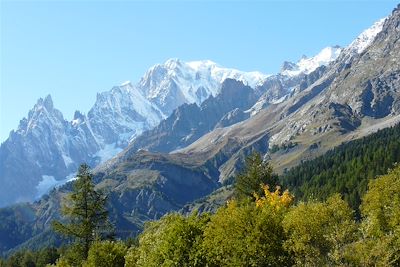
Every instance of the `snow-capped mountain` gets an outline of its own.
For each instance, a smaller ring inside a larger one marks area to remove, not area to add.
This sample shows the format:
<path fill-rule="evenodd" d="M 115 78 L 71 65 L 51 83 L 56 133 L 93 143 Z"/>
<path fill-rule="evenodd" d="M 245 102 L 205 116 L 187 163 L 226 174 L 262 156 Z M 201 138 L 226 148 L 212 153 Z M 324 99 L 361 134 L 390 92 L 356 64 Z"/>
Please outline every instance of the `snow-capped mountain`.
<path fill-rule="evenodd" d="M 367 48 L 371 45 L 377 35 L 381 31 L 386 18 L 383 18 L 376 22 L 369 28 L 365 30 L 353 41 L 345 49 L 339 46 L 327 47 L 323 49 L 316 55 L 309 58 L 304 56 L 296 63 L 286 61 L 284 62 L 280 73 L 266 78 L 263 85 L 265 92 L 256 103 L 249 111 L 251 115 L 255 115 L 261 110 L 271 104 L 278 104 L 286 100 L 291 96 L 301 91 L 321 77 L 326 69 L 325 67 L 337 61 L 349 64 L 356 56 L 361 54 Z"/>
<path fill-rule="evenodd" d="M 152 128 L 158 124 L 165 116 L 158 108 L 146 99 L 138 89 L 129 82 L 126 82 L 121 85 L 113 87 L 110 91 L 104 92 L 97 94 L 96 102 L 89 112 L 88 117 L 94 135 L 100 144 L 114 144 L 118 147 L 126 146 L 130 139 L 138 135 L 143 131 Z"/>
<path fill-rule="evenodd" d="M 304 89 L 310 84 L 322 76 L 327 66 L 336 60 L 344 49 L 338 46 L 328 47 L 323 49 L 316 55 L 309 58 L 304 56 L 296 63 L 285 61 L 282 66 L 280 73 L 265 78 L 263 84 L 257 88 L 264 93 L 262 95 L 252 108 L 247 111 L 252 116 L 253 116 L 265 108 L 272 104 L 278 104 L 286 100 L 290 97 Z"/>
<path fill-rule="evenodd" d="M 199 105 L 211 95 L 215 96 L 219 92 L 221 84 L 225 79 L 230 78 L 244 82 L 253 88 L 262 84 L 265 79 L 269 76 L 259 72 L 246 72 L 222 67 L 216 63 L 209 60 L 186 62 L 176 59 L 169 59 L 163 64 L 158 64 L 148 70 L 137 86 L 146 97 L 150 101 L 154 104 L 168 116 L 172 111 L 184 103 L 195 103 Z"/>
<path fill-rule="evenodd" d="M 363 31 L 346 49 L 346 51 L 347 51 L 359 54 L 363 52 L 372 42 L 375 38 L 378 33 L 382 31 L 382 28 L 384 23 L 386 19 L 386 17 L 381 19 L 376 22 L 369 28 Z"/>
<path fill-rule="evenodd" d="M 338 46 L 332 47 L 327 47 L 322 50 L 316 55 L 310 58 L 303 56 L 297 63 L 285 62 L 281 72 L 281 74 L 290 77 L 297 76 L 301 74 L 309 74 L 315 70 L 319 67 L 324 65 L 325 66 L 337 59 L 342 50 L 342 48 Z"/>

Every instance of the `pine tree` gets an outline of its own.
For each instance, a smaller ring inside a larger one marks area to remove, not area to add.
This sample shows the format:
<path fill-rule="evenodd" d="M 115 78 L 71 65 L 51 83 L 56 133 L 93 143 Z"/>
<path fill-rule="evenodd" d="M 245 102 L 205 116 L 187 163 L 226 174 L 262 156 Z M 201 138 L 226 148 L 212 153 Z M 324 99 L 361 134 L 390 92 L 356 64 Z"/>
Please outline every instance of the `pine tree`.
<path fill-rule="evenodd" d="M 89 166 L 83 163 L 78 170 L 77 179 L 74 184 L 73 190 L 68 196 L 65 203 L 62 208 L 62 214 L 65 218 L 65 222 L 54 221 L 53 226 L 54 230 L 74 239 L 78 249 L 79 254 L 85 259 L 87 258 L 89 249 L 92 242 L 97 239 L 101 239 L 109 233 L 111 229 L 111 226 L 108 220 L 108 212 L 106 208 L 107 197 L 102 193 L 95 190 L 92 175 Z"/>
<path fill-rule="evenodd" d="M 275 189 L 278 180 L 276 175 L 274 175 L 272 167 L 269 162 L 263 161 L 262 157 L 259 153 L 255 152 L 247 158 L 244 170 L 236 177 L 235 188 L 235 193 L 238 198 L 244 198 L 249 197 L 254 199 L 254 193 L 261 195 L 263 192 L 262 185 L 268 185 L 271 189 Z"/>

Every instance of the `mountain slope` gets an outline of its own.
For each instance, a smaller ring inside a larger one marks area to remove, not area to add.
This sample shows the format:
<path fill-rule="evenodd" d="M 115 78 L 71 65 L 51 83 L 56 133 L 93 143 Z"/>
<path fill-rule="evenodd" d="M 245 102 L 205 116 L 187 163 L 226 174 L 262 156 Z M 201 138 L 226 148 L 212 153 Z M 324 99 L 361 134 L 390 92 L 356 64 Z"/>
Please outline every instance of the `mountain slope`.
<path fill-rule="evenodd" d="M 399 57 L 400 53 L 399 42 L 399 9 L 396 9 L 390 17 L 385 20 L 379 33 L 375 36 L 368 35 L 373 41 L 359 54 L 354 54 L 353 43 L 341 53 L 335 62 L 309 83 L 307 87 L 297 91 L 284 101 L 275 105 L 270 105 L 248 120 L 228 128 L 215 130 L 181 151 L 182 153 L 203 155 L 204 160 L 214 157 L 228 145 L 232 146 L 232 140 L 236 140 L 237 150 L 236 155 L 240 154 L 239 143 L 243 146 L 254 144 L 255 140 L 260 140 L 260 146 L 265 148 L 261 151 L 265 153 L 272 147 L 292 147 L 284 153 L 278 153 L 270 156 L 279 171 L 297 164 L 301 160 L 312 158 L 345 141 L 361 137 L 373 131 L 378 127 L 387 127 L 399 119 Z M 221 179 L 225 179 L 231 175 L 232 169 L 236 164 L 232 157 L 228 157 L 228 161 L 221 166 Z M 317 70 L 307 76 L 313 76 Z M 379 123 L 377 127 L 373 126 Z"/>
<path fill-rule="evenodd" d="M 320 199 L 324 199 L 337 192 L 341 193 L 353 209 L 358 209 L 361 202 L 361 198 L 367 190 L 368 181 L 379 175 L 385 174 L 389 168 L 392 168 L 394 163 L 400 162 L 400 123 L 395 126 L 383 129 L 366 137 L 343 144 L 329 151 L 325 154 L 310 161 L 307 161 L 293 168 L 283 175 L 281 179 L 286 186 L 293 192 L 298 200 L 306 200 L 311 198 Z"/>

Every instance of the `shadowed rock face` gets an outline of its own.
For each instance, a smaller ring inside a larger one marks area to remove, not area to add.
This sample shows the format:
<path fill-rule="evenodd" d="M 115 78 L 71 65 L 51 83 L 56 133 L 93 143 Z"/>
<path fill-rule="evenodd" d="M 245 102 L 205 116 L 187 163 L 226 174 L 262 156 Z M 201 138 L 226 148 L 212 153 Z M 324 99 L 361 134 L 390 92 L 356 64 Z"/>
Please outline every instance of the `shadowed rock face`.
<path fill-rule="evenodd" d="M 217 181 L 208 175 L 206 169 L 186 164 L 169 157 L 145 152 L 141 152 L 126 161 L 126 164 L 98 173 L 100 180 L 99 186 L 103 185 L 111 191 L 114 199 L 122 209 L 124 213 L 126 213 L 144 216 L 150 219 L 156 219 L 163 215 L 168 211 L 180 209 L 186 204 L 209 194 L 219 186 Z M 118 183 L 110 186 L 106 185 L 108 179 L 115 180 L 116 172 L 118 175 Z"/>

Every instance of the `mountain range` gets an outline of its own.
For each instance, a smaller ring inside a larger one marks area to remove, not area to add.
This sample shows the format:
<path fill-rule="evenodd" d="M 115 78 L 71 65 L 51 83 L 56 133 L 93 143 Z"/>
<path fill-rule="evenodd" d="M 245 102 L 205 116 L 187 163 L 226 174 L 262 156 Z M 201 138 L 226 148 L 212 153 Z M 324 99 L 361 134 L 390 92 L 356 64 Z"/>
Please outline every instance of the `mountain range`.
<path fill-rule="evenodd" d="M 72 121 L 67 121 L 59 110 L 54 107 L 51 96 L 39 99 L 26 118 L 21 120 L 17 130 L 11 132 L 9 138 L 0 145 L 0 183 L 4 186 L 0 187 L 0 207 L 9 204 L 24 201 L 31 201 L 46 192 L 52 187 L 71 179 L 77 168 L 83 161 L 95 166 L 117 154 L 134 138 L 146 130 L 154 128 L 162 120 L 166 118 L 178 107 L 183 104 L 199 104 L 209 97 L 217 95 L 223 81 L 227 78 L 235 78 L 253 86 L 261 83 L 268 76 L 257 72 L 242 72 L 237 70 L 224 68 L 210 61 L 198 61 L 185 63 L 177 59 L 172 59 L 162 64 L 158 64 L 149 69 L 140 81 L 134 86 L 129 81 L 114 87 L 109 91 L 97 94 L 96 102 L 86 115 L 76 110 Z"/>
<path fill-rule="evenodd" d="M 26 118 L 21 120 L 17 130 L 11 132 L 9 138 L 0 146 L 0 183 L 4 184 L 0 191 L 0 207 L 17 202 L 32 201 L 47 192 L 53 187 L 71 180 L 80 163 L 85 162 L 94 167 L 111 158 L 133 141 L 133 147 L 158 151 L 168 152 L 191 143 L 212 129 L 219 123 L 220 127 L 236 123 L 253 115 L 268 104 L 281 101 L 290 94 L 291 87 L 311 71 L 334 60 L 340 52 L 340 47 L 328 47 L 315 57 L 308 59 L 303 58 L 296 64 L 290 62 L 292 73 L 285 69 L 279 75 L 268 75 L 257 72 L 246 72 L 225 68 L 209 60 L 188 62 L 184 62 L 178 59 L 171 59 L 151 67 L 135 86 L 128 81 L 105 92 L 97 94 L 96 102 L 86 115 L 76 111 L 72 120 L 68 122 L 54 106 L 51 96 L 39 99 Z M 227 85 L 221 92 L 222 84 L 227 78 L 242 82 L 248 86 L 246 94 L 251 94 L 241 100 L 241 91 L 230 91 Z M 156 136 L 155 132 L 168 132 L 167 136 Z M 184 122 L 179 114 L 186 114 L 187 118 Z M 202 113 L 196 116 L 196 120 L 192 121 L 191 115 Z M 175 120 L 174 132 L 170 129 Z M 215 108 L 221 107 L 215 114 Z M 196 128 L 195 123 L 202 125 Z"/>
<path fill-rule="evenodd" d="M 253 151 L 259 151 L 271 162 L 277 172 L 281 173 L 305 160 L 313 158 L 344 142 L 362 137 L 400 121 L 400 5 L 389 16 L 377 22 L 359 36 L 347 47 L 328 47 L 312 58 L 303 57 L 297 63 L 285 62 L 280 73 L 272 75 L 226 69 L 210 61 L 184 62 L 174 59 L 152 67 L 136 85 L 127 82 L 97 96 L 96 103 L 87 115 L 77 112 L 71 122 L 65 121 L 61 112 L 55 109 L 50 96 L 39 100 L 26 119 L 21 120 L 20 125 L 0 147 L 0 182 L 4 185 L 1 189 L 1 206 L 21 201 L 34 199 L 55 185 L 71 180 L 80 162 L 87 162 L 93 166 L 97 188 L 104 190 L 110 195 L 110 209 L 118 229 L 138 231 L 145 220 L 158 218 L 169 211 L 182 209 L 185 205 L 207 196 L 224 185 L 229 185 L 242 166 L 244 158 Z M 31 231 L 11 247 L 38 240 L 47 234 L 51 219 L 57 217 L 61 199 L 70 190 L 71 183 L 66 183 L 34 203 L 19 205 L 12 209 L 4 209 L 10 217 L 18 215 Z"/>

